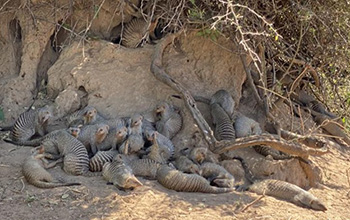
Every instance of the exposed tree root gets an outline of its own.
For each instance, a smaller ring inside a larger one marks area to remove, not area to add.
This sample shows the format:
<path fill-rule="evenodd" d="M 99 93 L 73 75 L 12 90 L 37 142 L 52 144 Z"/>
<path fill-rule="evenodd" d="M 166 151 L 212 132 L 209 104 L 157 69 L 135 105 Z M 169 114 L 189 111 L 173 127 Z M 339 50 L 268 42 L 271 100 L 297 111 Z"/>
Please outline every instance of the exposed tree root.
<path fill-rule="evenodd" d="M 287 141 L 276 135 L 266 134 L 241 138 L 231 141 L 217 141 L 213 134 L 213 132 L 201 113 L 197 108 L 195 100 L 187 89 L 168 75 L 164 69 L 162 63 L 162 57 L 164 50 L 169 44 L 173 42 L 175 38 L 179 36 L 181 32 L 168 35 L 157 45 L 153 58 L 150 70 L 158 80 L 166 84 L 179 93 L 181 97 L 184 101 L 186 106 L 191 113 L 196 122 L 209 145 L 211 150 L 215 153 L 222 153 L 231 150 L 257 145 L 267 145 L 273 148 L 288 154 L 306 158 L 310 155 L 323 155 L 329 151 L 324 147 L 320 149 L 310 148 L 295 141 Z"/>

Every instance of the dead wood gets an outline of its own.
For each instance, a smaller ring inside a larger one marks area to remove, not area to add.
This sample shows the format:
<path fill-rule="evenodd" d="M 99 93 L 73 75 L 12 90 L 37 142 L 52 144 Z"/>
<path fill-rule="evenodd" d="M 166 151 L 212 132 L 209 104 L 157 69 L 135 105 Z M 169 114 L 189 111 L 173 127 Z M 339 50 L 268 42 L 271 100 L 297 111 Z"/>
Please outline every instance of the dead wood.
<path fill-rule="evenodd" d="M 218 154 L 237 149 L 257 145 L 267 145 L 273 148 L 288 154 L 306 158 L 310 155 L 323 155 L 329 151 L 324 147 L 319 149 L 310 148 L 295 141 L 287 141 L 276 135 L 266 134 L 241 138 L 231 141 L 217 141 L 212 130 L 197 107 L 194 99 L 189 91 L 182 85 L 168 75 L 163 67 L 162 56 L 165 48 L 171 43 L 182 33 L 177 31 L 177 33 L 168 35 L 158 44 L 155 50 L 150 69 L 154 76 L 160 81 L 166 84 L 179 93 L 181 97 L 184 101 L 186 106 L 191 113 L 193 117 L 209 145 L 210 150 Z"/>

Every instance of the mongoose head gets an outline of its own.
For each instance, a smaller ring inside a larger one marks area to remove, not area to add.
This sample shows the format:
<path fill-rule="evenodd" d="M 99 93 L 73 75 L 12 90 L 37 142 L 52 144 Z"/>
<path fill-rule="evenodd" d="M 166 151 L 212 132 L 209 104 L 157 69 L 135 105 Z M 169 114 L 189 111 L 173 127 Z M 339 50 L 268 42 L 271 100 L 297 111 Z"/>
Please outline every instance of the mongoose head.
<path fill-rule="evenodd" d="M 131 176 L 125 181 L 125 185 L 121 188 L 128 189 L 133 189 L 144 185 L 133 175 Z"/>
<path fill-rule="evenodd" d="M 234 179 L 223 179 L 217 178 L 213 180 L 212 179 L 212 184 L 219 187 L 229 188 L 233 188 L 234 186 Z"/>
<path fill-rule="evenodd" d="M 156 139 L 158 134 L 160 134 L 156 131 L 148 131 L 147 133 L 146 131 L 146 136 L 148 141 L 150 141 L 154 144 L 156 143 Z"/>
<path fill-rule="evenodd" d="M 77 127 L 72 127 L 68 128 L 68 132 L 73 136 L 76 138 L 78 138 L 79 135 L 81 131 L 82 125 L 78 125 Z"/>
<path fill-rule="evenodd" d="M 115 134 L 117 140 L 123 140 L 128 134 L 128 130 L 126 126 L 124 126 L 122 127 L 118 129 L 117 128 L 116 134 L 116 136 Z"/>
<path fill-rule="evenodd" d="M 113 159 L 113 161 L 118 161 L 116 162 L 123 163 L 124 162 L 123 158 L 121 154 L 116 154 Z"/>
<path fill-rule="evenodd" d="M 100 125 L 99 125 L 97 130 L 96 133 L 96 141 L 99 143 L 101 143 L 106 137 L 108 133 L 109 127 L 108 125 L 102 124 Z"/>
<path fill-rule="evenodd" d="M 198 148 L 193 148 L 190 153 L 190 158 L 195 162 L 199 164 L 204 163 L 202 162 L 206 159 L 207 153 L 207 148 L 201 147 L 196 147 Z"/>
<path fill-rule="evenodd" d="M 159 103 L 156 107 L 154 111 L 155 111 L 156 117 L 157 118 L 161 117 L 167 112 L 170 110 L 170 106 L 167 102 L 163 101 L 164 102 Z"/>
<path fill-rule="evenodd" d="M 38 116 L 38 120 L 40 124 L 44 124 L 45 123 L 53 116 L 52 112 L 48 106 L 46 106 L 44 107 L 40 109 L 39 108 Z"/>
<path fill-rule="evenodd" d="M 95 121 L 97 116 L 97 112 L 96 108 L 89 106 L 91 107 L 87 107 L 87 108 L 84 114 L 83 113 L 84 120 L 84 124 L 88 124 Z"/>
<path fill-rule="evenodd" d="M 134 115 L 131 119 L 131 123 L 130 126 L 133 127 L 137 127 L 142 125 L 143 116 L 139 114 Z"/>
<path fill-rule="evenodd" d="M 200 173 L 200 169 L 199 166 L 195 164 L 191 164 L 188 168 L 187 172 L 190 173 L 194 173 L 200 175 L 201 171 Z"/>

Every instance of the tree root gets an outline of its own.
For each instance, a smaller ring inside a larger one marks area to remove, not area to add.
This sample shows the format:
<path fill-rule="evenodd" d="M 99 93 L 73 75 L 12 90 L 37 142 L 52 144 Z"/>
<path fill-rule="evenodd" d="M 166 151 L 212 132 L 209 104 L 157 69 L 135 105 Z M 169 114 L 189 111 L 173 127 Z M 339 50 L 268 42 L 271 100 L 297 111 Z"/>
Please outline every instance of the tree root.
<path fill-rule="evenodd" d="M 209 145 L 210 150 L 219 154 L 228 151 L 255 145 L 267 145 L 273 148 L 288 154 L 298 156 L 305 159 L 310 155 L 322 155 L 328 152 L 326 146 L 320 149 L 310 148 L 295 141 L 287 141 L 276 135 L 266 134 L 241 138 L 230 141 L 217 141 L 212 130 L 197 107 L 194 99 L 189 91 L 182 85 L 169 76 L 164 69 L 162 63 L 162 56 L 165 48 L 179 36 L 183 32 L 177 32 L 177 33 L 168 35 L 158 44 L 155 50 L 150 69 L 154 76 L 160 81 L 166 84 L 179 93 L 181 97 L 184 101 L 185 105 L 191 113 L 198 126 Z"/>

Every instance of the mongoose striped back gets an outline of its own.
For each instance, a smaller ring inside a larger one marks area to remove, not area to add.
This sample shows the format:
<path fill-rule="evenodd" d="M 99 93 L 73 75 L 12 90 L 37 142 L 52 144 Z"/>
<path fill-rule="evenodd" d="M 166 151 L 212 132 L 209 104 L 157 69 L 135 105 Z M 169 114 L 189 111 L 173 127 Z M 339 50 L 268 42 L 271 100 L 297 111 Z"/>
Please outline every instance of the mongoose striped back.
<path fill-rule="evenodd" d="M 134 175 L 144 177 L 150 179 L 156 179 L 156 177 L 157 171 L 161 164 L 153 160 L 146 158 L 144 159 L 139 159 L 126 162 L 130 167 L 131 168 Z"/>
<path fill-rule="evenodd" d="M 126 24 L 122 39 L 122 42 L 121 42 L 123 46 L 131 48 L 135 48 L 139 46 L 143 39 L 145 39 L 147 32 L 148 25 L 146 21 L 142 18 L 135 18 Z"/>
<path fill-rule="evenodd" d="M 157 116 L 156 126 L 156 130 L 168 138 L 171 139 L 181 130 L 182 126 L 183 123 L 181 114 L 171 105 L 165 102 L 162 102 L 156 106 L 155 112 Z"/>
<path fill-rule="evenodd" d="M 132 172 L 131 168 L 127 165 L 125 164 L 121 156 L 117 155 L 112 162 L 108 162 L 104 164 L 103 169 L 103 176 L 107 181 L 112 183 L 117 187 L 123 189 L 132 189 L 143 185 L 134 175 Z"/>
<path fill-rule="evenodd" d="M 63 166 L 64 171 L 70 174 L 75 175 L 88 175 L 89 169 L 89 159 L 87 151 L 84 145 L 78 140 L 71 135 L 65 130 L 59 130 L 53 133 L 45 139 L 52 142 L 57 148 L 61 156 L 64 156 L 64 168 Z M 45 142 L 42 143 L 46 150 Z"/>
<path fill-rule="evenodd" d="M 187 192 L 192 192 L 215 193 L 224 193 L 233 191 L 235 189 L 227 188 L 218 188 L 210 185 L 208 181 L 202 177 L 196 174 L 186 174 L 182 172 L 172 168 L 167 165 L 162 165 L 157 172 L 157 179 L 159 183 L 165 187 L 176 191 Z"/>
<path fill-rule="evenodd" d="M 10 136 L 11 140 L 19 144 L 30 139 L 34 134 L 39 134 L 40 136 L 44 136 L 47 132 L 47 125 L 48 121 L 52 116 L 52 114 L 48 107 L 44 107 L 36 110 L 30 110 L 26 112 L 22 113 L 16 121 L 11 131 Z"/>
<path fill-rule="evenodd" d="M 213 121 L 214 126 L 215 124 L 215 135 L 218 140 L 234 140 L 235 138 L 235 131 L 232 122 L 230 118 L 220 105 L 217 103 L 215 103 L 211 105 L 211 114 Z"/>
<path fill-rule="evenodd" d="M 109 151 L 98 151 L 90 160 L 89 167 L 90 165 L 90 171 L 94 172 L 98 172 L 102 171 L 103 165 L 107 162 L 111 162 L 116 154 L 119 153 L 115 150 L 111 150 Z"/>
<path fill-rule="evenodd" d="M 51 188 L 64 186 L 81 185 L 78 183 L 69 183 L 59 182 L 53 178 L 49 172 L 44 169 L 41 159 L 44 158 L 44 154 L 38 153 L 36 150 L 31 156 L 27 157 L 22 165 L 22 173 L 26 179 L 28 183 L 40 188 Z"/>
<path fill-rule="evenodd" d="M 211 97 L 210 104 L 211 105 L 215 103 L 219 104 L 231 119 L 234 113 L 235 103 L 232 97 L 228 91 L 226 90 L 220 89 L 222 90 L 219 90 Z"/>

